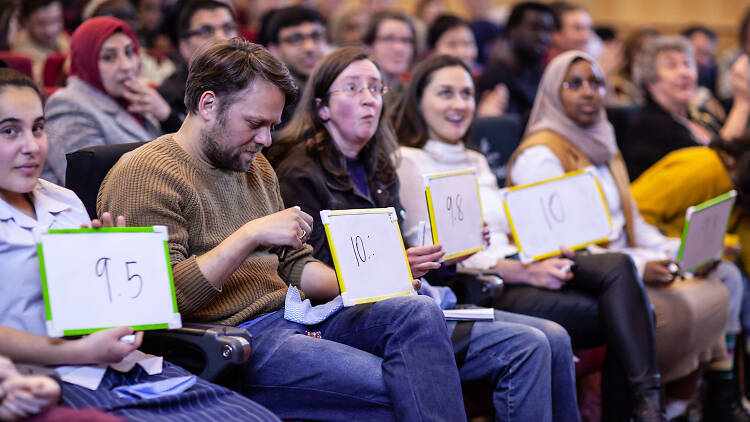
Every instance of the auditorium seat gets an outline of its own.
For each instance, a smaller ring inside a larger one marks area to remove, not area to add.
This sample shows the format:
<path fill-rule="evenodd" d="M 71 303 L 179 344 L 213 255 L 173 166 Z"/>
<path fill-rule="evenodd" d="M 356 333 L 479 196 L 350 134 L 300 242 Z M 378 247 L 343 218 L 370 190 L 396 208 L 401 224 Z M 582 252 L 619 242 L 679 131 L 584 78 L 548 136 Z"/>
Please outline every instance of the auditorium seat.
<path fill-rule="evenodd" d="M 0 60 L 4 61 L 9 67 L 18 71 L 32 78 L 33 78 L 32 69 L 32 60 L 28 56 L 14 52 L 8 51 L 0 51 Z"/>

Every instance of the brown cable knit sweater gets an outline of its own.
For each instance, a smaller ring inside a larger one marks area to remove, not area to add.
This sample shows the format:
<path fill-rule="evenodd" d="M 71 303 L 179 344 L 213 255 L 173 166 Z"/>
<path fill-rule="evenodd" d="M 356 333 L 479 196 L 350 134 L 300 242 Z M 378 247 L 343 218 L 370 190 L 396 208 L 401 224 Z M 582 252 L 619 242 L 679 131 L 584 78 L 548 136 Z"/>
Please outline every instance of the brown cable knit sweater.
<path fill-rule="evenodd" d="M 97 214 L 108 211 L 114 215 L 124 215 L 129 226 L 167 225 L 169 233 L 169 248 L 179 309 L 184 320 L 235 325 L 260 314 L 280 309 L 283 305 L 288 284 L 299 286 L 303 266 L 311 260 L 312 249 L 309 245 L 288 255 L 281 265 L 276 255 L 264 250 L 252 252 L 218 291 L 206 279 L 197 265 L 196 257 L 209 251 L 249 221 L 284 209 L 275 172 L 265 158 L 259 153 L 247 173 L 220 170 L 209 166 L 186 153 L 174 140 L 171 135 L 165 135 L 123 156 L 110 171 L 101 186 L 97 200 Z"/>

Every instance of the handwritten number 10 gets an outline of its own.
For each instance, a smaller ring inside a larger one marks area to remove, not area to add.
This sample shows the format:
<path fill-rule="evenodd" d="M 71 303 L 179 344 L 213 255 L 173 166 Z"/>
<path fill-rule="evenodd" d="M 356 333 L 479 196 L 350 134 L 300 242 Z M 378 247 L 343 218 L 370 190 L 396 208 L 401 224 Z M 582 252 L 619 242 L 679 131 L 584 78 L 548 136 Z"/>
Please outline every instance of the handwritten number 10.
<path fill-rule="evenodd" d="M 97 260 L 95 266 L 95 272 L 98 277 L 104 277 L 106 284 L 109 302 L 113 302 L 112 292 L 112 288 L 109 275 L 109 262 L 112 259 L 107 257 L 102 257 Z M 138 273 L 131 274 L 131 270 L 130 266 L 138 263 L 135 261 L 126 261 L 125 266 L 126 274 L 128 282 L 135 281 L 137 282 L 137 287 L 134 294 L 128 297 L 133 299 L 138 297 L 141 294 L 143 285 L 143 279 Z"/>
<path fill-rule="evenodd" d="M 366 262 L 366 253 L 364 243 L 360 236 L 356 236 L 354 237 L 350 237 L 350 239 L 352 246 L 356 263 L 359 268 L 361 262 Z"/>
<path fill-rule="evenodd" d="M 460 194 L 456 194 L 454 200 L 454 197 L 450 195 L 446 198 L 446 210 L 450 213 L 451 217 L 451 221 L 453 225 L 457 221 L 463 221 L 464 215 L 461 207 L 462 205 L 462 198 Z"/>
<path fill-rule="evenodd" d="M 561 201 L 558 193 L 554 193 L 549 196 L 546 205 L 543 198 L 539 198 L 540 204 L 546 221 L 550 230 L 552 230 L 552 224 L 550 220 L 550 217 L 558 223 L 563 223 L 565 219 L 564 211 L 563 210 Z"/>

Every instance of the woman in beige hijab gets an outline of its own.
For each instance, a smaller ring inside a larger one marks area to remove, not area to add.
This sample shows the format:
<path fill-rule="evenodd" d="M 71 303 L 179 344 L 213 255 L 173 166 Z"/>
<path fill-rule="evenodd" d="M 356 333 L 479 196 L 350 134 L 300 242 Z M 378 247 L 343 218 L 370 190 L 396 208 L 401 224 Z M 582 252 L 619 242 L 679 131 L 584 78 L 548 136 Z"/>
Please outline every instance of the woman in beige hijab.
<path fill-rule="evenodd" d="M 630 255 L 633 260 L 655 310 L 657 351 L 663 382 L 675 381 L 691 374 L 703 363 L 711 363 L 709 395 L 704 411 L 724 420 L 739 420 L 730 416 L 741 411 L 736 400 L 721 399 L 732 395 L 731 359 L 727 357 L 723 332 L 739 329 L 739 301 L 742 295 L 741 275 L 733 264 L 723 262 L 707 277 L 675 282 L 671 258 L 679 245 L 679 240 L 665 237 L 654 227 L 646 223 L 633 205 L 627 171 L 617 146 L 613 128 L 607 120 L 603 106 L 605 85 L 601 71 L 591 57 L 581 51 L 570 51 L 557 56 L 548 66 L 543 76 L 523 141 L 509 161 L 507 182 L 511 185 L 523 185 L 554 177 L 589 166 L 593 166 L 607 202 L 615 232 L 607 247 L 608 251 L 618 251 Z M 730 310 L 729 296 L 721 281 L 729 290 L 733 299 L 732 315 L 727 326 L 727 316 Z"/>

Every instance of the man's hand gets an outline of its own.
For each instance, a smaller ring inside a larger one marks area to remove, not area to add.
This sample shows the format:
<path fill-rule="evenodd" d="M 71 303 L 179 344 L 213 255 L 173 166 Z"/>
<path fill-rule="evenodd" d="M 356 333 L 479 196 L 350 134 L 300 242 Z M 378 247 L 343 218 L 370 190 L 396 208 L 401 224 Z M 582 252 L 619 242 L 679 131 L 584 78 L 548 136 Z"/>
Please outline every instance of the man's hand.
<path fill-rule="evenodd" d="M 104 227 L 125 227 L 125 216 L 118 216 L 114 221 L 109 211 L 102 214 L 101 219 L 93 219 L 91 222 L 91 228 L 98 229 Z M 88 228 L 89 226 L 85 224 L 81 224 L 81 228 Z"/>
<path fill-rule="evenodd" d="M 60 387 L 55 381 L 48 377 L 44 376 L 32 375 L 28 376 L 20 374 L 7 379 L 0 384 L 0 396 L 4 396 L 0 401 L 0 420 L 7 421 L 12 421 L 24 419 L 40 413 L 52 406 L 56 404 L 59 400 L 61 392 Z"/>
<path fill-rule="evenodd" d="M 652 285 L 661 286 L 665 286 L 670 284 L 674 281 L 675 275 L 669 270 L 669 264 L 674 264 L 673 260 L 657 260 L 655 261 L 648 261 L 645 266 L 643 278 L 644 282 Z"/>
<path fill-rule="evenodd" d="M 434 269 L 440 268 L 440 263 L 438 262 L 444 255 L 442 248 L 439 244 L 429 246 L 413 247 L 406 250 L 407 257 L 411 271 L 413 277 L 418 279 L 431 270 Z"/>
<path fill-rule="evenodd" d="M 574 262 L 566 258 L 550 258 L 545 260 L 533 263 L 527 266 L 530 278 L 530 284 L 534 286 L 553 290 L 557 290 L 564 286 L 566 282 L 573 278 L 573 274 L 570 269 Z"/>
<path fill-rule="evenodd" d="M 133 334 L 133 329 L 128 327 L 119 327 L 96 332 L 76 341 L 77 347 L 80 351 L 82 358 L 81 363 L 97 364 L 106 363 L 117 363 L 130 353 L 140 347 L 143 337 L 143 332 L 139 332 L 135 333 L 135 342 L 132 344 L 120 341 L 122 336 Z"/>
<path fill-rule="evenodd" d="M 135 80 L 127 80 L 124 84 L 127 89 L 123 93 L 123 97 L 131 104 L 127 107 L 129 112 L 144 115 L 153 115 L 158 121 L 162 122 L 166 120 L 171 112 L 171 108 L 164 98 L 155 89 Z"/>
<path fill-rule="evenodd" d="M 294 249 L 300 249 L 308 239 L 312 231 L 313 218 L 308 214 L 302 211 L 297 207 L 291 207 L 279 212 L 260 218 L 251 221 L 245 224 L 242 229 L 249 235 L 253 237 L 258 247 L 265 247 L 288 246 Z"/>

